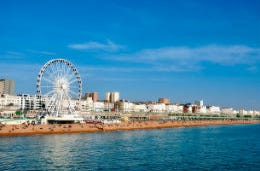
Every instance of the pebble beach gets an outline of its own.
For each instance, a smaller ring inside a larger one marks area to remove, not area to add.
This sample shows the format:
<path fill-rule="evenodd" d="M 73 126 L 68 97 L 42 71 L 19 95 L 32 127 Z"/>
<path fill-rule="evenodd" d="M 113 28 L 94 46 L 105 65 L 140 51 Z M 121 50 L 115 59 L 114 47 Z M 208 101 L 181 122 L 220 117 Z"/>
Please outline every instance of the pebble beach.
<path fill-rule="evenodd" d="M 160 129 L 165 128 L 188 127 L 199 126 L 222 125 L 245 124 L 259 124 L 260 122 L 259 120 L 181 120 L 161 121 L 157 121 L 150 120 L 146 121 L 127 121 L 119 123 L 98 123 L 64 124 L 60 124 L 38 125 L 28 125 L 24 124 L 16 125 L 0 125 L 0 136 L 12 136 L 35 135 L 54 134 L 77 133 L 103 132 L 110 131 L 133 130 L 144 129 Z"/>

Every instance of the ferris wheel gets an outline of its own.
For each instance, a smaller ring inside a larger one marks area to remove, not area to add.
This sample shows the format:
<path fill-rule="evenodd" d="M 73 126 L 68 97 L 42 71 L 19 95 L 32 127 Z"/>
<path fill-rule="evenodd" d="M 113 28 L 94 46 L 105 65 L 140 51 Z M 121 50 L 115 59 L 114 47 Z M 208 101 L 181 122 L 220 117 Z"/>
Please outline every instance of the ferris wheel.
<path fill-rule="evenodd" d="M 57 117 L 61 117 L 65 115 L 71 115 L 75 114 L 76 106 L 75 102 L 79 101 L 81 99 L 82 89 L 82 83 L 79 72 L 75 66 L 70 61 L 63 59 L 54 59 L 47 62 L 41 69 L 38 75 L 37 80 L 37 95 L 42 98 L 45 102 L 45 107 L 49 115 Z"/>

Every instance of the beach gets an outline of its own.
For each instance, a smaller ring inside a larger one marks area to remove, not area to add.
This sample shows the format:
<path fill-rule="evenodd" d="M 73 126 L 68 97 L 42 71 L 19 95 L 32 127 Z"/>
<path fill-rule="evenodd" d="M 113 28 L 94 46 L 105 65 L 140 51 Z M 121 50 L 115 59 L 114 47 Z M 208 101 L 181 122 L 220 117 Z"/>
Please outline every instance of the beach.
<path fill-rule="evenodd" d="M 24 124 L 16 125 L 0 125 L 0 136 L 12 136 L 35 135 L 54 134 L 75 133 L 82 133 L 99 132 L 114 131 L 127 130 L 150 129 L 174 128 L 179 127 L 207 126 L 214 125 L 222 125 L 245 124 L 259 124 L 260 122 L 259 120 L 181 120 L 159 121 L 148 120 L 146 121 L 129 121 L 118 123 L 98 123 L 64 124 L 60 124 L 38 125 L 28 125 Z"/>

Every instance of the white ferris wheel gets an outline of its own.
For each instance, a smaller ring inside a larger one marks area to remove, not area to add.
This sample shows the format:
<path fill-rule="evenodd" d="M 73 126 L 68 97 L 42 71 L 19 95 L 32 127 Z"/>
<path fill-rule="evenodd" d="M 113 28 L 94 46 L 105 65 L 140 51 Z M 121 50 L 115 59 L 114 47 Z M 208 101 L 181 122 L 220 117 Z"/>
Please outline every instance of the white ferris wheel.
<path fill-rule="evenodd" d="M 63 59 L 54 59 L 47 62 L 41 69 L 38 75 L 37 80 L 37 95 L 42 98 L 46 100 L 45 107 L 49 115 L 57 117 L 61 117 L 67 115 L 75 115 L 75 101 L 79 101 L 81 99 L 82 89 L 82 83 L 79 72 L 75 66 L 70 61 Z M 74 102 L 74 104 L 71 103 Z"/>

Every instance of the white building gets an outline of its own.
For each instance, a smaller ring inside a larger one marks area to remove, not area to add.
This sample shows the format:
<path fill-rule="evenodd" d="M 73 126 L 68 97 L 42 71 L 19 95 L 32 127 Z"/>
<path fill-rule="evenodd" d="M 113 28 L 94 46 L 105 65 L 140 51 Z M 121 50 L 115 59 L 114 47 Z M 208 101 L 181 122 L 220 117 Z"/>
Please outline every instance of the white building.
<path fill-rule="evenodd" d="M 4 94 L 0 96 L 0 109 L 3 108 L 5 108 L 7 106 L 12 106 L 18 109 L 21 107 L 21 97 L 12 95 Z"/>
<path fill-rule="evenodd" d="M 110 92 L 106 92 L 105 96 L 105 100 L 108 102 L 112 101 L 110 100 L 111 94 Z"/>
<path fill-rule="evenodd" d="M 17 96 L 21 97 L 21 103 L 20 108 L 23 110 L 37 110 L 41 108 L 41 100 L 38 96 L 34 95 L 24 94 L 22 94 Z"/>
<path fill-rule="evenodd" d="M 166 112 L 166 105 L 163 103 L 157 103 L 155 104 L 150 104 L 146 105 L 148 106 L 148 111 L 158 113 Z"/>
<path fill-rule="evenodd" d="M 80 101 L 81 107 L 82 110 L 85 111 L 89 111 L 93 110 L 93 99 L 91 97 L 87 97 L 87 99 L 83 100 Z"/>
<path fill-rule="evenodd" d="M 133 108 L 134 112 L 147 112 L 148 111 L 147 106 L 146 104 L 135 104 L 134 106 L 134 110 Z"/>
<path fill-rule="evenodd" d="M 198 108 L 198 112 L 196 113 L 206 114 L 207 113 L 207 109 L 206 106 L 202 106 Z"/>
<path fill-rule="evenodd" d="M 111 95 L 111 102 L 114 103 L 118 101 L 119 101 L 119 92 L 112 92 Z"/>
<path fill-rule="evenodd" d="M 105 110 L 105 106 L 104 102 L 94 102 L 93 105 L 93 111 L 96 112 L 103 112 Z"/>
<path fill-rule="evenodd" d="M 216 106 L 209 106 L 208 109 L 208 113 L 220 114 L 219 113 L 221 112 L 220 107 Z"/>
<path fill-rule="evenodd" d="M 204 104 L 203 100 L 198 100 L 200 101 L 196 101 L 193 103 L 199 107 L 202 107 Z"/>
<path fill-rule="evenodd" d="M 248 111 L 244 110 L 239 110 L 239 114 L 243 116 L 244 115 L 248 115 Z"/>
<path fill-rule="evenodd" d="M 234 108 L 222 108 L 221 111 L 221 113 L 229 115 L 235 115 L 236 114 L 234 110 L 232 109 Z"/>
<path fill-rule="evenodd" d="M 119 93 L 120 92 L 107 92 L 106 95 L 106 101 L 109 102 L 115 103 L 115 102 L 119 101 L 120 96 Z"/>
<path fill-rule="evenodd" d="M 260 116 L 260 111 L 254 111 L 254 116 Z"/>
<path fill-rule="evenodd" d="M 166 111 L 170 113 L 182 113 L 183 111 L 183 106 L 173 104 L 171 105 L 166 105 Z"/>
<path fill-rule="evenodd" d="M 133 112 L 134 110 L 135 104 L 131 102 L 121 101 L 123 102 L 119 102 L 119 110 L 123 112 Z"/>
<path fill-rule="evenodd" d="M 113 110 L 115 106 L 114 103 L 106 102 L 104 104 L 104 109 L 105 111 L 109 111 L 109 112 Z"/>
<path fill-rule="evenodd" d="M 2 94 L 6 94 L 13 95 L 14 97 L 14 93 L 15 81 L 14 80 L 0 79 L 0 95 Z"/>

